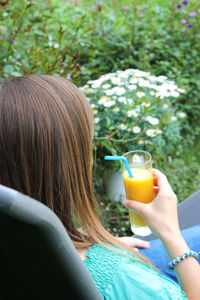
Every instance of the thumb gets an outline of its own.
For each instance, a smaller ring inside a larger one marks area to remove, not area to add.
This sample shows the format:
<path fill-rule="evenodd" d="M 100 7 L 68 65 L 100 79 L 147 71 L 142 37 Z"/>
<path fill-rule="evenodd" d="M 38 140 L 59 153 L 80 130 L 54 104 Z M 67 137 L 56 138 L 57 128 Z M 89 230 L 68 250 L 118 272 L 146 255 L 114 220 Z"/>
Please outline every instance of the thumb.
<path fill-rule="evenodd" d="M 146 204 L 136 201 L 132 200 L 126 200 L 128 199 L 124 200 L 123 199 L 122 203 L 126 208 L 134 210 L 136 212 L 144 214 L 143 213 L 143 212 L 146 206 Z"/>

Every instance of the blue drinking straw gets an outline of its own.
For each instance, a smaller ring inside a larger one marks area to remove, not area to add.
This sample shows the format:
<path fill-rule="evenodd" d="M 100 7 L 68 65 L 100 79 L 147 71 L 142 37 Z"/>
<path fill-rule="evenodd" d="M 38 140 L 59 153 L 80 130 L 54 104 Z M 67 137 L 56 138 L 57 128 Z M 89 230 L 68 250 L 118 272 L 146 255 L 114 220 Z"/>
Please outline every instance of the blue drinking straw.
<path fill-rule="evenodd" d="M 119 160 L 123 161 L 124 164 L 126 169 L 127 170 L 130 177 L 133 178 L 133 177 L 130 167 L 126 158 L 122 156 L 104 156 L 104 159 L 107 160 Z"/>

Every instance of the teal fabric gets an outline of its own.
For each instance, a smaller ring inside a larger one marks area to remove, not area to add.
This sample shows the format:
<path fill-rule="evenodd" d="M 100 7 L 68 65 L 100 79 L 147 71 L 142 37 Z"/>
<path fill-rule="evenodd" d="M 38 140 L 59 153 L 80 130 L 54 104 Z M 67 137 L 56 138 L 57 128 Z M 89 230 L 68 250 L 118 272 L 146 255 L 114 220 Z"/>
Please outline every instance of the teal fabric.
<path fill-rule="evenodd" d="M 179 285 L 167 277 L 159 273 L 149 265 L 135 261 L 114 252 L 98 244 L 91 246 L 86 254 L 87 258 L 83 261 L 98 289 L 102 296 L 106 300 L 153 300 L 166 300 L 170 299 L 177 300 L 187 299 L 184 292 L 180 289 Z M 131 256 L 123 250 L 113 247 L 113 249 L 128 255 Z"/>

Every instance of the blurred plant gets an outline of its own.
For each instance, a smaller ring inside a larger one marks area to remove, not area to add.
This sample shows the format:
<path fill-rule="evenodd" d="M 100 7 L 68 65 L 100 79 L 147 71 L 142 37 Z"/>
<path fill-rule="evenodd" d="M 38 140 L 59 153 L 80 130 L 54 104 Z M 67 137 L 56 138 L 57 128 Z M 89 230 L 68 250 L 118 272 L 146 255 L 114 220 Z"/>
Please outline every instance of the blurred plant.
<path fill-rule="evenodd" d="M 79 54 L 77 38 L 78 34 L 83 22 L 84 16 L 76 19 L 77 23 L 75 29 L 68 25 L 68 32 L 65 31 L 66 26 L 61 24 L 59 17 L 56 13 L 57 5 L 56 1 L 40 1 L 36 2 L 31 0 L 20 0 L 13 2 L 7 2 L 0 11 L 0 43 L 1 47 L 0 58 L 0 83 L 5 79 L 17 76 L 21 76 L 30 73 L 56 74 L 75 79 L 80 72 L 80 66 L 77 61 Z M 69 9 L 73 6 L 66 4 Z M 71 17 L 68 17 L 69 22 Z M 70 15 L 70 9 L 68 13 Z"/>

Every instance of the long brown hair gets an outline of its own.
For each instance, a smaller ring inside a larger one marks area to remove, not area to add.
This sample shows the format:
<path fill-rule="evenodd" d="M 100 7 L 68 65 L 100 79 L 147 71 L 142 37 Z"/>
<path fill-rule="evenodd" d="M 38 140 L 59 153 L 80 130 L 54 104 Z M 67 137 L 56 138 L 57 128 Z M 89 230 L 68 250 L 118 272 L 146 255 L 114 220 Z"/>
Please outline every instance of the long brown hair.
<path fill-rule="evenodd" d="M 74 244 L 77 248 L 88 247 L 94 243 L 111 244 L 130 251 L 127 247 L 105 230 L 97 215 L 97 205 L 94 194 L 92 179 L 92 148 L 93 126 L 93 117 L 89 102 L 76 86 L 66 79 L 55 76 L 41 75 L 30 75 L 25 77 L 14 78 L 2 84 L 0 94 L 0 184 L 13 188 L 42 202 L 54 211 L 63 223 Z M 144 257 L 132 250 L 136 256 L 147 262 Z"/>

